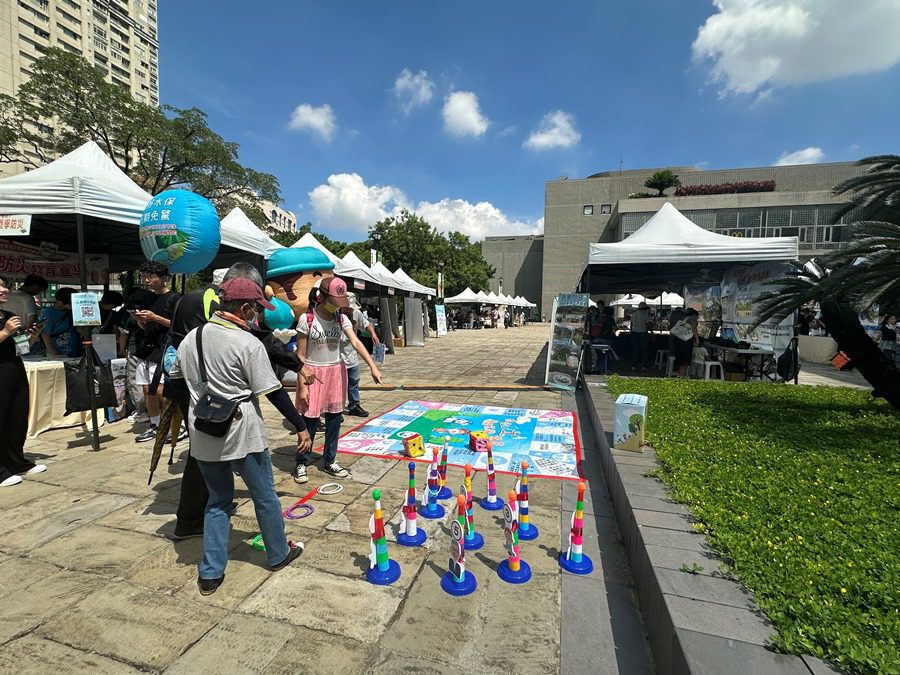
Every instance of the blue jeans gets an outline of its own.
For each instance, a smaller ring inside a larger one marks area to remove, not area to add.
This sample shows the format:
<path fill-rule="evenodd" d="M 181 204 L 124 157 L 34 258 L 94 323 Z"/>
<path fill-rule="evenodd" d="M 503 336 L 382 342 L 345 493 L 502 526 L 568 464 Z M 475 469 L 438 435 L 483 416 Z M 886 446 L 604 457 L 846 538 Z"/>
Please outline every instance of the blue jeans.
<path fill-rule="evenodd" d="M 340 427 L 344 417 L 338 413 L 323 413 L 326 428 L 325 433 L 325 441 L 323 451 L 323 458 L 325 466 L 333 464 L 336 460 L 338 440 L 340 433 Z M 304 421 L 312 442 L 314 442 L 316 433 L 318 428 L 318 419 L 304 416 Z M 308 452 L 304 454 L 297 454 L 295 460 L 297 465 L 303 464 L 308 466 L 311 461 L 312 453 Z"/>
<path fill-rule="evenodd" d="M 348 408 L 351 409 L 359 405 L 360 401 L 359 385 L 360 381 L 360 368 L 359 365 L 347 368 L 348 384 Z"/>
<path fill-rule="evenodd" d="M 198 567 L 200 579 L 217 579 L 223 577 L 228 560 L 229 529 L 229 515 L 234 495 L 234 470 L 239 472 L 250 493 L 265 546 L 269 565 L 273 566 L 283 561 L 289 553 L 285 532 L 281 505 L 275 490 L 270 456 L 267 449 L 260 452 L 252 453 L 241 459 L 221 462 L 197 461 L 209 492 L 204 519 L 204 555 Z"/>

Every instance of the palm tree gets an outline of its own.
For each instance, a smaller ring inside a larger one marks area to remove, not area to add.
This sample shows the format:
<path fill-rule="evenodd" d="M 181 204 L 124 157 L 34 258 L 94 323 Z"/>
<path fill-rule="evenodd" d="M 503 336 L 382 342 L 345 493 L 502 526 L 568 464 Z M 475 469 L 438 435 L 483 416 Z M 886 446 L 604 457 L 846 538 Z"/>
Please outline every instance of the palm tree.
<path fill-rule="evenodd" d="M 644 186 L 651 189 L 656 189 L 658 192 L 657 197 L 663 197 L 666 189 L 679 186 L 681 185 L 679 177 L 670 170 L 666 169 L 657 171 L 644 181 Z"/>
<path fill-rule="evenodd" d="M 837 213 L 836 218 L 838 219 L 852 210 L 858 210 L 857 216 L 861 220 L 885 220 L 891 222 L 900 222 L 897 217 L 900 210 L 900 155 L 880 155 L 864 158 L 858 161 L 856 165 L 869 167 L 867 173 L 841 182 L 832 190 L 836 194 L 853 194 L 851 202 Z"/>

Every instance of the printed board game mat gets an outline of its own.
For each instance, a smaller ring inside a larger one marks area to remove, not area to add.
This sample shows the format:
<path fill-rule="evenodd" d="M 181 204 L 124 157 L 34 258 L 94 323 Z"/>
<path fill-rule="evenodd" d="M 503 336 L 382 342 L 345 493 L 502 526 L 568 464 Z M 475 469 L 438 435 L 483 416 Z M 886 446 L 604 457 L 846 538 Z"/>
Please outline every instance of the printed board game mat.
<path fill-rule="evenodd" d="M 408 459 L 403 452 L 403 440 L 418 433 L 425 443 L 425 453 L 415 461 L 426 463 L 431 461 L 434 447 L 442 450 L 445 438 L 449 436 L 448 463 L 459 468 L 470 462 L 476 471 L 487 471 L 487 453 L 470 449 L 470 432 L 485 432 L 490 439 L 495 471 L 508 474 L 518 474 L 522 459 L 529 462 L 529 476 L 578 480 L 581 450 L 577 429 L 577 418 L 574 412 L 421 401 L 408 401 L 379 416 L 363 423 L 346 433 L 339 439 L 338 452 L 379 457 L 386 459 Z"/>

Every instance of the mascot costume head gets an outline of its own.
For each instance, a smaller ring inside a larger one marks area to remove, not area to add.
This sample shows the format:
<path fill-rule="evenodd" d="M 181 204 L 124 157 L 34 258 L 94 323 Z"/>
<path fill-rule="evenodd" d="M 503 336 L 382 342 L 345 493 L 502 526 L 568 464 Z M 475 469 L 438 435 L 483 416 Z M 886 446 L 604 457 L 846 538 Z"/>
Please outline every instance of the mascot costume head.
<path fill-rule="evenodd" d="M 313 247 L 279 249 L 268 259 L 266 296 L 275 298 L 276 311 L 266 310 L 265 323 L 275 329 L 292 327 L 308 309 L 310 290 L 324 278 L 333 276 L 334 263 L 329 260 L 325 253 Z"/>

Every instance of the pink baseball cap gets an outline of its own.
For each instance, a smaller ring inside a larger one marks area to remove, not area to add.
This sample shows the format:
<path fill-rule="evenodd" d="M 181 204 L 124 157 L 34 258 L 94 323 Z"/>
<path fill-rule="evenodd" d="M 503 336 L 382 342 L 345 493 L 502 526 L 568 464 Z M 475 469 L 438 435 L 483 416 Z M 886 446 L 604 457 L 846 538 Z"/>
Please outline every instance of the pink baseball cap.
<path fill-rule="evenodd" d="M 321 292 L 326 295 L 329 300 L 337 307 L 342 308 L 349 306 L 349 300 L 347 296 L 347 287 L 345 282 L 341 279 L 337 277 L 328 277 L 321 281 L 319 287 Z"/>

